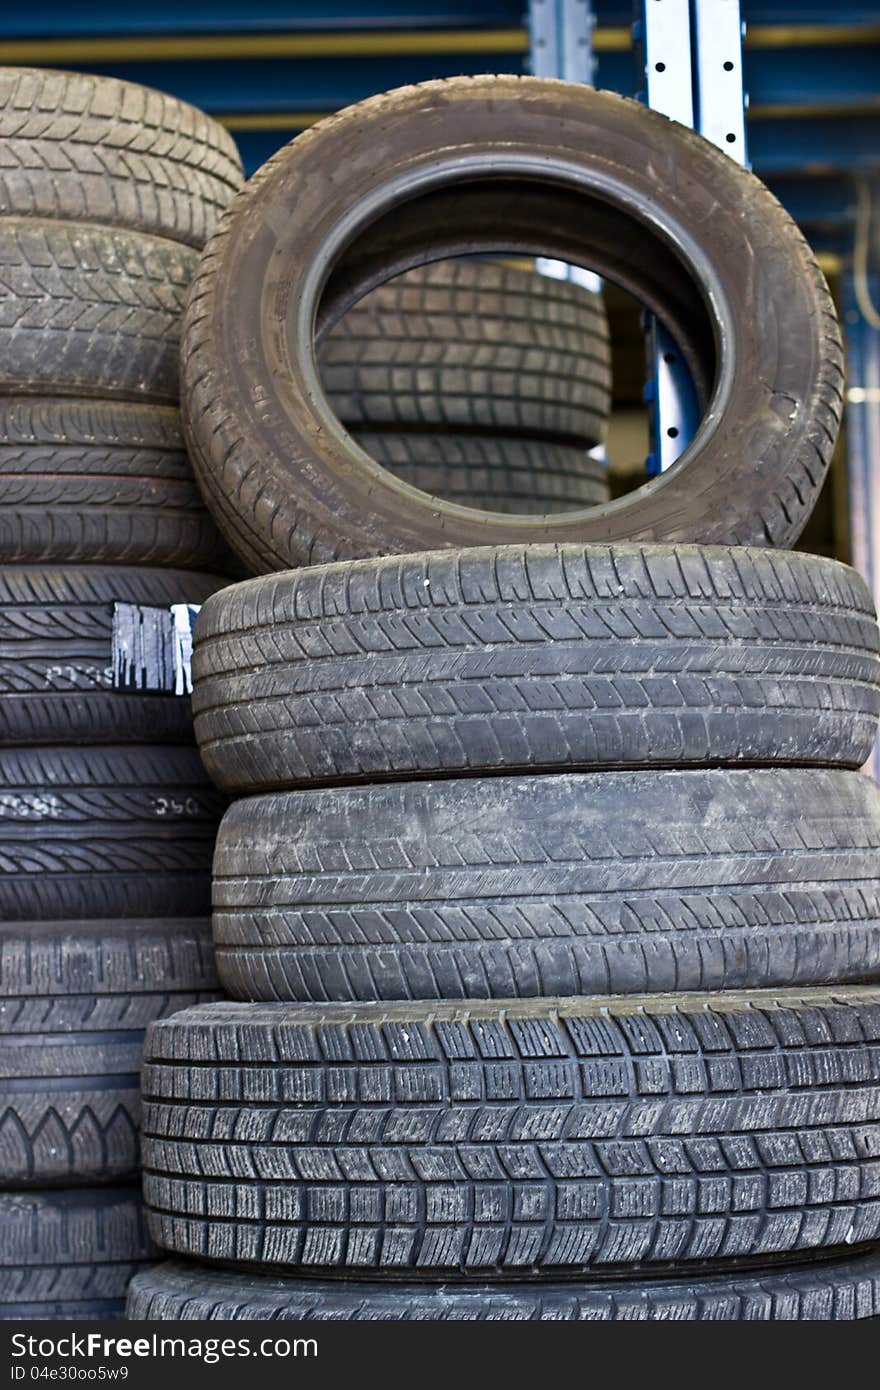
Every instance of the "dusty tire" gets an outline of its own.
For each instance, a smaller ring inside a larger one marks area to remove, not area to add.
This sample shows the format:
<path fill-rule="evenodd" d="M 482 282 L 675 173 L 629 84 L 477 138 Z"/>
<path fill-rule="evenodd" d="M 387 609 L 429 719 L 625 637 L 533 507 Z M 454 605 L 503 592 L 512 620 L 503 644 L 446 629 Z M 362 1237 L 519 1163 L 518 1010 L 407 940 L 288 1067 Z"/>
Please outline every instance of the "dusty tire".
<path fill-rule="evenodd" d="M 252 573 L 357 557 L 461 546 L 548 541 L 644 540 L 789 546 L 806 522 L 827 469 L 842 409 L 842 357 L 838 325 L 827 287 L 806 242 L 783 208 L 755 178 L 703 138 L 634 102 L 576 84 L 508 76 L 479 76 L 424 83 L 371 98 L 319 123 L 273 157 L 230 206 L 203 258 L 189 298 L 182 347 L 182 409 L 197 475 L 221 529 Z M 359 449 L 337 421 L 319 383 L 312 342 L 375 285 L 422 262 L 486 252 L 547 255 L 589 266 L 634 293 L 670 327 L 693 371 L 707 411 L 699 431 L 675 466 L 643 488 L 590 512 L 522 521 L 473 513 L 411 493 Z"/>
<path fill-rule="evenodd" d="M 199 603 L 225 581 L 196 572 L 94 565 L 74 566 L 0 566 L 0 745 L 151 742 L 192 743 L 192 716 L 188 700 L 168 695 L 114 691 L 112 684 L 112 633 L 114 602 L 163 607 L 178 602 Z"/>
<path fill-rule="evenodd" d="M 137 1178 L 139 1171 L 140 1078 L 144 1030 L 148 1023 L 182 1008 L 219 997 L 208 921 L 169 919 L 115 922 L 26 923 L 0 926 L 0 1169 L 4 1189 L 103 1183 Z"/>
<path fill-rule="evenodd" d="M 177 410 L 169 408 L 58 399 L 0 399 L 0 564 L 28 562 L 174 566 L 234 574 L 236 562 L 216 530 L 195 483 L 182 438 Z"/>
<path fill-rule="evenodd" d="M 869 588 L 854 570 L 818 557 L 743 549 L 619 545 L 612 547 L 517 547 L 411 556 L 306 570 L 249 581 L 209 598 L 198 620 L 193 668 L 195 728 L 206 765 L 218 784 L 238 793 L 272 787 L 526 768 L 772 763 L 861 765 L 874 743 L 880 706 L 878 634 Z"/>
<path fill-rule="evenodd" d="M 214 931 L 220 980 L 234 998 L 253 1000 L 343 1000 L 537 997 L 561 994 L 624 994 L 874 981 L 880 974 L 880 893 L 875 875 L 880 839 L 880 792 L 870 780 L 850 771 L 774 770 L 624 772 L 454 780 L 280 794 L 234 802 L 221 823 L 214 860 Z"/>
<path fill-rule="evenodd" d="M 216 825 L 223 804 L 206 779 L 194 748 L 129 746 L 131 747 L 0 749 L 0 921 L 44 921 L 117 917 L 206 916 L 210 909 L 210 868 Z"/>
<path fill-rule="evenodd" d="M 102 1189 L 22 1193 L 0 1192 L 0 1321 L 114 1319 L 124 1315 L 126 1290 L 133 1275 L 149 1266 L 157 1256 L 145 1228 L 140 1193 L 134 1188 L 122 1187 Z"/>
<path fill-rule="evenodd" d="M 37 219 L 9 217 L 0 219 L 0 394 L 74 395 L 175 403 L 179 393 L 178 343 L 184 298 L 198 259 L 197 251 L 163 238 L 126 230 Z"/>
<path fill-rule="evenodd" d="M 830 1321 L 870 1319 L 880 1316 L 880 1255 L 871 1253 L 857 1257 L 819 1262 L 793 1271 L 777 1268 L 754 1274 L 690 1276 L 687 1281 L 661 1280 L 574 1284 L 487 1284 L 457 1288 L 410 1283 L 398 1284 L 307 1280 L 240 1273 L 181 1262 L 162 1263 L 135 1275 L 128 1294 L 127 1317 L 133 1320 L 361 1321 L 694 1320 Z"/>
<path fill-rule="evenodd" d="M 880 990 L 848 990 L 679 997 L 369 1005 L 205 1005 L 149 1027 L 145 1046 L 143 1132 L 144 1190 L 150 1231 L 156 1243 L 178 1255 L 261 1268 L 396 1278 L 595 1277 L 604 1273 L 692 1271 L 859 1249 L 880 1233 L 880 1124 L 878 1118 Z"/>
<path fill-rule="evenodd" d="M 166 94 L 114 78 L 40 69 L 0 68 L 0 215 L 51 218 L 126 227 L 201 247 L 213 231 L 218 217 L 244 180 L 233 137 L 203 112 Z"/>
<path fill-rule="evenodd" d="M 590 447 L 602 442 L 610 408 L 611 373 L 607 323 L 601 297 L 577 284 L 555 280 L 531 271 L 484 262 L 450 261 L 416 269 L 376 289 L 352 308 L 325 339 L 319 357 L 321 380 L 333 410 L 349 430 L 404 428 L 449 433 L 483 430 L 508 436 L 558 438 Z"/>
<path fill-rule="evenodd" d="M 607 467 L 582 450 L 563 443 L 510 438 L 494 435 L 426 434 L 403 431 L 378 433 L 354 430 L 354 436 L 368 454 L 404 482 L 431 495 L 469 507 L 509 514 L 538 514 L 600 504 L 609 498 Z"/>

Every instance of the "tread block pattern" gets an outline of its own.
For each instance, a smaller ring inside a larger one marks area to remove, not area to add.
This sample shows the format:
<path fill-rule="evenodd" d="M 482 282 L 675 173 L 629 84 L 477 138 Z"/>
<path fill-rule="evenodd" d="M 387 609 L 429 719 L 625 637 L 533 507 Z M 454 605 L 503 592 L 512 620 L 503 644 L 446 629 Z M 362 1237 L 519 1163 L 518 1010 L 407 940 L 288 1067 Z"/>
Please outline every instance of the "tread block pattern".
<path fill-rule="evenodd" d="M 197 109 L 166 94 L 110 77 L 33 69 L 0 69 L 0 214 L 90 222 L 129 227 L 201 248 L 213 231 L 219 215 L 244 181 L 236 143 L 221 125 Z"/>
<path fill-rule="evenodd" d="M 863 763 L 874 743 L 880 711 L 880 643 L 873 604 L 864 580 L 848 567 L 812 556 L 756 549 L 622 544 L 491 547 L 353 562 L 249 580 L 209 600 L 199 618 L 193 663 L 195 730 L 206 766 L 219 785 L 238 793 L 287 785 L 524 768 L 735 763 Z"/>
<path fill-rule="evenodd" d="M 236 573 L 236 561 L 221 540 L 198 492 L 185 450 L 177 412 L 170 408 L 48 398 L 0 400 L 0 560 L 5 564 L 25 561 L 166 565 Z"/>
<path fill-rule="evenodd" d="M 880 1312 L 880 1259 L 875 1252 L 857 1258 L 817 1262 L 805 1269 L 778 1268 L 761 1273 L 668 1280 L 598 1284 L 486 1284 L 456 1288 L 409 1283 L 388 1285 L 256 1276 L 180 1262 L 162 1263 L 135 1276 L 130 1287 L 127 1308 L 128 1318 L 158 1321 L 190 1320 L 361 1321 L 691 1320 L 834 1321 L 876 1318 Z"/>
<path fill-rule="evenodd" d="M 209 910 L 211 853 L 223 799 L 209 786 L 194 748 L 132 746 L 91 748 L 0 749 L 0 921 L 41 921 L 117 917 L 204 916 Z"/>
<path fill-rule="evenodd" d="M 409 485 L 460 505 L 509 514 L 542 514 L 608 502 L 610 495 L 606 466 L 582 450 L 560 442 L 510 438 L 495 435 L 427 434 L 398 431 L 371 432 L 359 429 L 351 431 L 359 445 L 374 459 Z"/>
<path fill-rule="evenodd" d="M 153 1263 L 156 1253 L 146 1229 L 140 1195 L 135 1187 L 26 1193 L 0 1192 L 0 1320 L 66 1320 L 116 1318 L 124 1314 L 126 1289 L 132 1277 Z"/>
<path fill-rule="evenodd" d="M 206 1005 L 150 1026 L 145 1047 L 143 1148 L 149 1227 L 156 1243 L 178 1255 L 257 1267 L 451 1279 L 560 1273 L 569 1278 L 621 1272 L 705 1269 L 867 1245 L 880 1235 L 880 991 L 849 990 L 659 998 L 557 1000 L 344 1006 Z"/>
<path fill-rule="evenodd" d="M 3 393 L 92 395 L 175 403 L 179 393 L 179 332 L 185 296 L 199 256 L 193 248 L 141 232 L 32 218 L 5 217 L 0 220 L 0 389 Z"/>
<path fill-rule="evenodd" d="M 456 431 L 482 428 L 507 435 L 560 437 L 592 446 L 602 442 L 610 406 L 611 369 L 608 328 L 601 297 L 577 284 L 490 262 L 449 260 L 411 270 L 378 287 L 356 304 L 324 339 L 318 355 L 322 381 L 335 412 L 346 425 L 433 428 Z"/>
<path fill-rule="evenodd" d="M 629 994 L 871 981 L 880 973 L 880 899 L 876 871 L 880 840 L 880 789 L 857 773 L 817 769 L 711 770 L 466 779 L 281 794 L 235 801 L 221 823 L 214 860 L 214 933 L 220 977 L 235 998 L 303 1001 L 533 997 L 557 994 Z"/>
<path fill-rule="evenodd" d="M 0 1187 L 4 1189 L 116 1181 L 137 1176 L 139 1168 L 140 1074 L 145 1026 L 182 1008 L 219 997 L 207 921 L 169 919 L 156 921 L 77 923 L 27 923 L 0 929 Z"/>
<path fill-rule="evenodd" d="M 196 572 L 89 564 L 81 566 L 0 566 L 0 744 L 128 742 L 192 742 L 192 716 L 187 701 L 171 696 L 114 691 L 112 683 L 112 631 L 113 603 L 120 602 L 162 607 L 178 602 L 199 603 L 226 581 Z M 0 533 L 5 524 L 0 512 Z"/>

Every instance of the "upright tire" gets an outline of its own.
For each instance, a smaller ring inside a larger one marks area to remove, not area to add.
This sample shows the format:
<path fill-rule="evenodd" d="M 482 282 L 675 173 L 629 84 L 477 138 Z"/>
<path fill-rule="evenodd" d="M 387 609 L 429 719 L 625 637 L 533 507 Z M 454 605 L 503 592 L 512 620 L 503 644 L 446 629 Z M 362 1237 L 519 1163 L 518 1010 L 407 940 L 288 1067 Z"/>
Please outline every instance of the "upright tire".
<path fill-rule="evenodd" d="M 149 1228 L 158 1244 L 178 1255 L 268 1270 L 398 1279 L 584 1278 L 678 1271 L 697 1278 L 709 1270 L 857 1253 L 880 1236 L 880 990 L 852 988 L 682 996 L 414 1004 L 205 1005 L 150 1026 L 145 1043 L 143 1153 Z"/>
<path fill-rule="evenodd" d="M 871 595 L 861 575 L 837 562 L 800 554 L 709 547 L 620 544 L 612 546 L 521 546 L 394 557 L 270 576 L 225 589 L 207 600 L 197 625 L 193 665 L 195 730 L 207 768 L 220 786 L 237 793 L 288 786 L 518 769 L 780 763 L 861 765 L 875 742 L 880 707 L 880 643 Z"/>
<path fill-rule="evenodd" d="M 131 1278 L 154 1262 L 156 1252 L 146 1232 L 139 1191 L 135 1188 L 119 1187 L 103 1189 L 23 1193 L 0 1192 L 0 1321 L 115 1319 L 124 1315 L 126 1291 Z"/>
<path fill-rule="evenodd" d="M 219 997 L 208 921 L 171 919 L 116 922 L 31 922 L 0 926 L 0 1171 L 3 1188 L 37 1188 L 134 1180 L 139 1174 L 140 1081 L 144 1030 L 148 1023 L 183 1008 Z"/>
<path fill-rule="evenodd" d="M 125 747 L 0 749 L 0 921 L 43 921 L 125 917 L 206 916 L 210 909 L 210 875 L 213 840 L 223 801 L 208 783 L 194 748 L 133 746 Z"/>
<path fill-rule="evenodd" d="M 216 122 L 196 108 L 166 94 L 110 77 L 28 68 L 0 68 L 0 214 L 122 226 L 201 248 L 212 232 L 220 214 L 244 180 L 241 163 L 233 138 Z"/>
<path fill-rule="evenodd" d="M 64 566 L 36 565 L 0 565 L 0 745 L 148 742 L 192 743 L 192 716 L 188 701 L 173 696 L 114 690 L 112 654 L 113 611 L 116 603 L 164 607 L 177 602 L 199 603 L 225 582 L 213 576 L 176 570 L 97 565 Z"/>
<path fill-rule="evenodd" d="M 304 1279 L 240 1273 L 183 1262 L 165 1262 L 136 1275 L 129 1288 L 127 1318 L 152 1321 L 460 1321 L 611 1321 L 662 1320 L 833 1321 L 871 1319 L 880 1316 L 880 1258 L 875 1252 L 857 1257 L 818 1262 L 793 1270 L 778 1268 L 735 1275 L 706 1275 L 681 1279 L 609 1281 L 605 1283 L 500 1283 L 463 1287 L 417 1283 L 391 1284 Z"/>
<path fill-rule="evenodd" d="M 815 259 L 791 218 L 762 184 L 707 140 L 634 102 L 575 83 L 492 75 L 433 81 L 375 96 L 320 122 L 274 156 L 231 205 L 202 260 L 190 294 L 182 343 L 182 408 L 196 474 L 222 531 L 252 573 L 367 556 L 489 544 L 639 540 L 787 546 L 797 538 L 817 497 L 833 450 L 842 410 L 843 360 L 836 313 Z M 484 253 L 549 255 L 590 267 L 638 297 L 670 330 L 694 378 L 704 418 L 676 465 L 642 488 L 596 509 L 521 519 L 478 512 L 409 491 L 343 431 L 318 380 L 314 345 L 369 289 L 422 263 Z"/>

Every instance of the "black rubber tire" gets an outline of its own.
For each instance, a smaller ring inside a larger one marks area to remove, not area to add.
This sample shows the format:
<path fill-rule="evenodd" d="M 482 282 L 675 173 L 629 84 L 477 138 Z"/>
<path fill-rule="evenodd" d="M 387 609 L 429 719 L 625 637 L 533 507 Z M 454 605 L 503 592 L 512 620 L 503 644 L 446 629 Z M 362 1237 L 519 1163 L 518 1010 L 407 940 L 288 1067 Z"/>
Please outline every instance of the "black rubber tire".
<path fill-rule="evenodd" d="M 323 341 L 319 359 L 322 382 L 333 410 L 348 428 L 404 428 L 465 432 L 480 429 L 509 436 L 559 438 L 591 448 L 603 440 L 610 407 L 611 372 L 607 322 L 601 296 L 574 283 L 552 279 L 535 272 L 481 261 L 449 261 L 415 269 L 380 287 L 354 306 Z"/>
<path fill-rule="evenodd" d="M 119 917 L 206 916 L 210 909 L 211 854 L 223 799 L 210 787 L 194 748 L 133 746 L 127 747 L 0 749 L 0 921 L 43 921 Z"/>
<path fill-rule="evenodd" d="M 140 1075 L 145 1026 L 182 1008 L 220 997 L 213 961 L 209 921 L 169 919 L 116 922 L 24 923 L 0 926 L 0 1172 L 4 1189 L 104 1183 L 136 1178 L 139 1173 Z"/>
<path fill-rule="evenodd" d="M 199 256 L 195 250 L 169 240 L 127 230 L 38 219 L 0 217 L 0 394 L 75 395 L 176 403 L 179 392 L 179 331 L 185 295 Z"/>
<path fill-rule="evenodd" d="M 234 802 L 221 823 L 214 859 L 214 933 L 220 978 L 229 995 L 244 1000 L 372 1000 L 533 997 L 561 994 L 629 994 L 872 981 L 880 979 L 880 894 L 876 866 L 880 842 L 880 792 L 871 780 L 849 771 L 770 770 L 625 772 L 457 780 L 280 794 Z"/>
<path fill-rule="evenodd" d="M 213 231 L 220 214 L 244 180 L 236 143 L 224 128 L 200 110 L 169 95 L 111 77 L 29 68 L 0 68 L 0 214 L 4 216 L 29 216 L 129 227 L 201 248 Z"/>
<path fill-rule="evenodd" d="M 0 744 L 151 742 L 193 743 L 190 701 L 173 695 L 115 691 L 112 686 L 112 624 L 114 602 L 162 607 L 178 602 L 198 603 L 226 582 L 212 576 L 181 571 L 113 566 L 0 566 Z"/>
<path fill-rule="evenodd" d="M 806 522 L 827 470 L 841 417 L 843 364 L 838 323 L 824 279 L 806 242 L 789 215 L 757 179 L 705 139 L 637 103 L 575 83 L 492 75 L 431 81 L 372 97 L 320 122 L 275 155 L 231 204 L 203 258 L 189 297 L 182 347 L 182 411 L 196 474 L 221 530 L 253 574 L 336 560 L 447 547 L 549 541 L 605 542 L 619 539 L 790 546 Z M 666 323 L 694 374 L 705 413 L 701 427 L 676 464 L 649 484 L 597 509 L 523 520 L 469 510 L 412 493 L 365 454 L 339 424 L 317 378 L 314 344 L 361 296 L 393 276 L 424 262 L 483 253 L 550 256 L 589 267 L 633 293 Z"/>
<path fill-rule="evenodd" d="M 516 547 L 428 554 L 319 568 L 252 580 L 209 598 L 198 620 L 193 664 L 195 729 L 206 765 L 218 784 L 240 793 L 277 787 L 465 772 L 638 765 L 696 766 L 727 763 L 862 764 L 874 743 L 880 706 L 878 633 L 870 591 L 858 573 L 829 559 L 761 550 L 620 544 L 613 547 Z"/>
<path fill-rule="evenodd" d="M 137 1274 L 129 1287 L 127 1318 L 150 1321 L 350 1321 L 701 1320 L 832 1321 L 870 1319 L 880 1316 L 880 1255 L 874 1252 L 858 1257 L 817 1262 L 794 1270 L 777 1268 L 754 1274 L 690 1276 L 687 1281 L 661 1280 L 573 1284 L 486 1284 L 454 1288 L 412 1283 L 397 1285 L 331 1280 L 320 1281 L 240 1273 L 183 1262 L 166 1262 Z"/>
<path fill-rule="evenodd" d="M 0 564 L 26 562 L 161 565 L 236 574 L 237 563 L 216 530 L 195 483 L 182 438 L 178 413 L 173 408 L 45 398 L 0 399 Z"/>
<path fill-rule="evenodd" d="M 540 514 L 599 504 L 609 500 L 608 467 L 582 450 L 565 443 L 473 434 L 423 434 L 404 431 L 377 433 L 354 430 L 356 441 L 373 458 L 407 484 L 435 496 L 466 506 L 508 514 Z"/>
<path fill-rule="evenodd" d="M 148 1267 L 157 1255 L 147 1234 L 139 1192 L 134 1187 L 21 1193 L 0 1192 L 0 1321 L 112 1319 L 124 1316 L 126 1291 L 132 1276 Z"/>
<path fill-rule="evenodd" d="M 586 1277 L 612 1273 L 720 1268 L 835 1252 L 855 1253 L 880 1235 L 879 990 L 826 991 L 465 1003 L 329 1005 L 207 1004 L 150 1026 L 145 1043 L 143 1135 L 144 1189 L 150 1231 L 156 1243 L 176 1254 L 246 1266 L 406 1278 Z"/>

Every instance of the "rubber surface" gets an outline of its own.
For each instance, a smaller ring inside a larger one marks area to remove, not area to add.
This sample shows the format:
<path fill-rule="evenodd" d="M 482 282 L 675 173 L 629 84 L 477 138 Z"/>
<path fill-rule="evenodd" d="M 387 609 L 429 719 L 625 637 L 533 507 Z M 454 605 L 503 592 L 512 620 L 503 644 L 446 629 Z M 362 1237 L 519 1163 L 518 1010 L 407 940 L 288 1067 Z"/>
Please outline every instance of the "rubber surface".
<path fill-rule="evenodd" d="M 609 487 L 606 465 L 590 457 L 584 450 L 566 444 L 486 434 L 414 433 L 403 431 L 379 433 L 353 429 L 353 437 L 368 454 L 403 481 L 430 494 L 462 505 L 507 514 L 540 514 L 607 502 Z"/>
<path fill-rule="evenodd" d="M 199 247 L 209 238 L 219 215 L 243 181 L 241 162 L 233 138 L 216 122 L 196 108 L 166 94 L 114 78 L 40 69 L 0 68 L 0 215 L 40 217 L 131 227 Z"/>
<path fill-rule="evenodd" d="M 194 748 L 133 746 L 0 750 L 0 922 L 154 916 L 204 916 L 209 911 L 211 852 L 223 799 L 210 787 Z"/>
<path fill-rule="evenodd" d="M 171 408 L 52 398 L 0 399 L 0 562 L 96 563 L 162 565 L 235 574 L 235 560 L 220 538 L 197 489 L 183 443 L 177 411 Z"/>
<path fill-rule="evenodd" d="M 649 998 L 366 1005 L 205 1005 L 150 1026 L 145 1043 L 143 1149 L 149 1227 L 156 1243 L 177 1254 L 256 1267 L 408 1278 L 532 1278 L 538 1273 L 572 1278 L 677 1269 L 684 1272 L 835 1251 L 855 1253 L 880 1233 L 879 990 L 843 989 Z"/>
<path fill-rule="evenodd" d="M 838 1321 L 876 1318 L 880 1313 L 880 1257 L 873 1253 L 850 1259 L 822 1261 L 794 1270 L 779 1268 L 755 1274 L 691 1276 L 686 1281 L 662 1280 L 578 1284 L 484 1285 L 460 1288 L 419 1284 L 385 1285 L 375 1283 L 305 1280 L 210 1269 L 182 1261 L 164 1263 L 135 1275 L 129 1290 L 127 1317 L 152 1321 L 199 1320 L 352 1321 L 699 1320 Z"/>
<path fill-rule="evenodd" d="M 833 560 L 763 550 L 618 544 L 610 547 L 506 547 L 392 558 L 319 568 L 248 581 L 209 599 L 198 619 L 193 666 L 196 733 L 206 765 L 219 784 L 238 793 L 280 786 L 513 769 L 732 763 L 862 764 L 874 743 L 880 706 L 880 665 L 873 602 L 863 578 Z"/>
<path fill-rule="evenodd" d="M 351 309 L 324 340 L 319 355 L 320 376 L 332 408 L 347 427 L 403 427 L 451 432 L 481 429 L 519 437 L 560 437 L 590 447 L 603 441 L 610 405 L 611 371 L 607 321 L 600 296 L 572 282 L 553 279 L 535 272 L 483 261 L 447 261 L 413 270 L 374 290 Z"/>
<path fill-rule="evenodd" d="M 139 1177 L 140 1072 L 146 1024 L 182 1008 L 219 997 L 208 921 L 169 919 L 115 922 L 27 923 L 0 926 L 0 1169 L 4 1189 L 112 1182 Z"/>
<path fill-rule="evenodd" d="M 421 83 L 369 98 L 314 125 L 272 157 L 231 204 L 198 268 L 188 303 L 182 346 L 182 410 L 195 471 L 220 529 L 252 574 L 367 556 L 489 544 L 638 540 L 788 546 L 799 536 L 818 494 L 833 451 L 842 411 L 843 361 L 837 315 L 815 258 L 789 215 L 758 180 L 702 137 L 635 102 L 579 84 L 508 75 L 482 75 Z M 369 290 L 420 263 L 483 254 L 544 255 L 587 266 L 641 299 L 668 327 L 690 367 L 705 414 L 699 431 L 674 467 L 645 486 L 601 507 L 520 521 L 414 495 L 364 453 L 339 425 L 317 377 L 313 345 Z"/>
<path fill-rule="evenodd" d="M 0 566 L 0 744 L 143 742 L 193 742 L 190 702 L 172 695 L 114 691 L 112 684 L 112 635 L 114 602 L 163 607 L 176 602 L 199 603 L 226 581 L 201 573 L 93 564 L 80 566 Z"/>
<path fill-rule="evenodd" d="M 280 794 L 234 802 L 221 823 L 214 860 L 214 930 L 220 979 L 232 997 L 251 1000 L 463 999 L 564 994 L 629 994 L 870 981 L 880 978 L 880 904 L 876 868 L 880 839 L 880 792 L 870 779 L 849 771 L 771 770 L 628 772 L 434 781 L 407 785 Z"/>
<path fill-rule="evenodd" d="M 179 332 L 185 296 L 198 259 L 197 251 L 166 239 L 132 231 L 33 218 L 0 217 L 0 394 L 86 395 L 176 404 L 179 392 Z"/>
<path fill-rule="evenodd" d="M 133 1275 L 149 1266 L 157 1255 L 146 1232 L 139 1192 L 133 1186 L 102 1189 L 22 1193 L 0 1192 L 0 1320 L 65 1320 L 122 1318 L 127 1287 Z"/>

